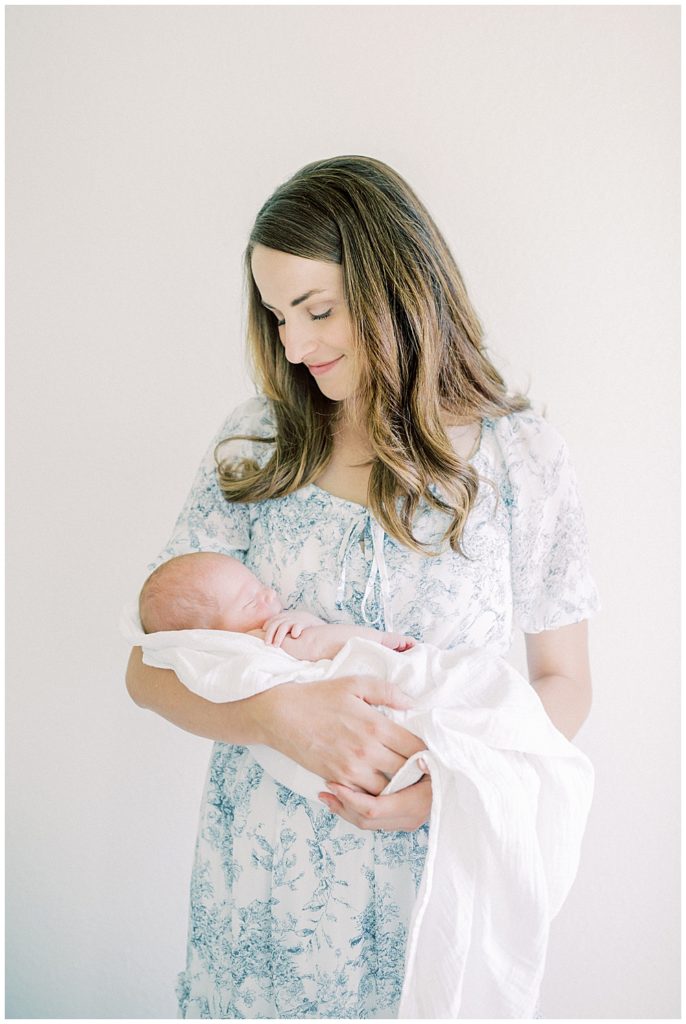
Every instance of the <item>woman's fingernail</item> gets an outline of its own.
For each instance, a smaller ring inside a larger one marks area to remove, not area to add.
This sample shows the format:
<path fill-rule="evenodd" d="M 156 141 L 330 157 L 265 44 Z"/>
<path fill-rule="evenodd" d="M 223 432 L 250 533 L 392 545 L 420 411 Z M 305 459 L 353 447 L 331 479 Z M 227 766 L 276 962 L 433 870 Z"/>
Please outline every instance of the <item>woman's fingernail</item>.
<path fill-rule="evenodd" d="M 417 758 L 417 764 L 421 771 L 428 772 L 428 766 L 426 762 L 423 758 Z"/>

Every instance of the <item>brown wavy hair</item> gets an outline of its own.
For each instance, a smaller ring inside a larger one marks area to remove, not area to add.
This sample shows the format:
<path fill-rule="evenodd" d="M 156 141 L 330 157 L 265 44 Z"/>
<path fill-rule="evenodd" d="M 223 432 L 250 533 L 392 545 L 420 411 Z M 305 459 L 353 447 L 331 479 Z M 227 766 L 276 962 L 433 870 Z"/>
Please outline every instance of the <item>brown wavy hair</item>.
<path fill-rule="evenodd" d="M 244 502 L 284 496 L 317 479 L 332 456 L 333 425 L 342 414 L 367 425 L 373 457 L 367 500 L 374 515 L 388 533 L 411 549 L 432 555 L 412 534 L 413 519 L 422 499 L 452 518 L 443 538 L 458 552 L 463 528 L 478 489 L 478 475 L 468 461 L 456 455 L 443 423 L 497 418 L 530 407 L 524 395 L 508 395 L 504 381 L 485 353 L 482 328 L 451 252 L 428 211 L 407 183 L 388 165 L 365 156 L 341 156 L 308 164 L 275 190 L 257 214 L 244 256 L 248 301 L 248 344 L 255 382 L 272 403 L 276 424 L 275 437 L 246 439 L 274 444 L 274 451 L 265 465 L 243 459 L 239 464 L 222 455 L 223 441 L 216 452 L 220 488 L 229 501 Z M 359 386 L 351 398 L 340 404 L 325 397 L 304 365 L 287 362 L 273 315 L 264 308 L 250 268 L 255 244 L 313 260 L 334 262 L 342 266 L 345 297 L 353 327 L 352 353 Z"/>

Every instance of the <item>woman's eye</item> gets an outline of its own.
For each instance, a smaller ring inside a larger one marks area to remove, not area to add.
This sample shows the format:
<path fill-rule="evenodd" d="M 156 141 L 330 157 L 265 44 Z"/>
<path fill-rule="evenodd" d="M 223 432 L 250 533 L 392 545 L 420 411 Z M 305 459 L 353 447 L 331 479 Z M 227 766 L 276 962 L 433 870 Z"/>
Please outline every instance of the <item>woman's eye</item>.
<path fill-rule="evenodd" d="M 327 311 L 319 315 L 311 314 L 311 320 L 322 320 L 330 316 L 332 312 L 332 308 Z M 277 317 L 277 327 L 281 327 L 285 325 L 285 319 L 279 321 Z"/>

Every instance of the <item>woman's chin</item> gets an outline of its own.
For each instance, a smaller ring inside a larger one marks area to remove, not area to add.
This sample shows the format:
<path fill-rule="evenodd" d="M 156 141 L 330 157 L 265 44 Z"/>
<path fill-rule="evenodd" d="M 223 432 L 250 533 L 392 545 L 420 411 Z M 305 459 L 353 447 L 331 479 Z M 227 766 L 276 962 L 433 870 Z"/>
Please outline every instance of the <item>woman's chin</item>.
<path fill-rule="evenodd" d="M 317 381 L 317 384 L 322 394 L 330 400 L 336 402 L 343 402 L 348 396 L 348 388 L 340 385 L 336 386 L 335 384 L 327 385 L 326 383 Z"/>

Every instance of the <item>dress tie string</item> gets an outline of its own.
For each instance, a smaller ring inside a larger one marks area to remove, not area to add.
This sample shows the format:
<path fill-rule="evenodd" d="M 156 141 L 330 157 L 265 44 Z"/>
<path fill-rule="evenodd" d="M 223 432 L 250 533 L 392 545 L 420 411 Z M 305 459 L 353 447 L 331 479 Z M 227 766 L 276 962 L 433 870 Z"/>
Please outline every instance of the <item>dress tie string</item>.
<path fill-rule="evenodd" d="M 340 576 L 336 596 L 336 607 L 342 609 L 345 594 L 348 561 L 352 547 L 363 535 L 369 522 L 373 549 L 373 557 L 360 609 L 364 622 L 374 627 L 387 630 L 393 630 L 393 624 L 390 595 L 390 585 L 383 552 L 384 530 L 367 512 L 363 520 L 353 521 L 343 536 L 338 555 L 338 563 L 340 567 Z M 367 610 L 368 603 L 375 597 L 377 577 L 380 585 L 380 610 L 376 617 L 371 617 Z"/>
<path fill-rule="evenodd" d="M 336 596 L 336 608 L 341 609 L 343 604 L 345 592 L 348 557 L 351 549 L 356 540 L 361 536 L 366 525 L 366 520 L 358 521 L 353 520 L 343 537 L 338 554 L 338 564 L 340 568 L 340 576 Z"/>

